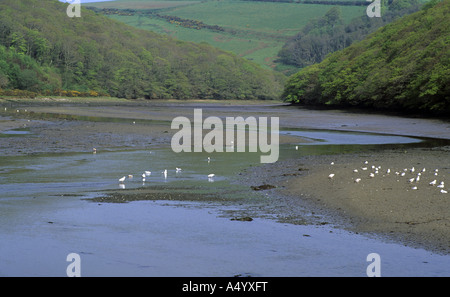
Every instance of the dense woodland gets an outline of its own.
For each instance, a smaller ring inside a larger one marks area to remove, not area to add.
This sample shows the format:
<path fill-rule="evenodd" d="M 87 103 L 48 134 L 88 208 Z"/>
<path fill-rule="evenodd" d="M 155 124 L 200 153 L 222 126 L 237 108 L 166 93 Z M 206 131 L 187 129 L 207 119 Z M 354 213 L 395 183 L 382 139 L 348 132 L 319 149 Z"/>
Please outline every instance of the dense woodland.
<path fill-rule="evenodd" d="M 304 105 L 348 107 L 352 106 L 448 115 L 450 110 L 450 0 L 433 0 L 424 6 L 420 11 L 404 17 L 381 28 L 363 40 L 355 43 L 343 50 L 331 54 L 320 63 L 305 67 L 289 79 L 282 96 L 285 101 Z"/>
<path fill-rule="evenodd" d="M 381 18 L 370 18 L 365 15 L 354 19 L 349 24 L 345 24 L 341 14 L 340 6 L 334 6 L 322 18 L 313 19 L 295 36 L 287 42 L 279 53 L 279 62 L 288 65 L 292 65 L 301 68 L 320 62 L 324 59 L 327 54 L 346 48 L 354 42 L 361 40 L 379 28 L 388 24 L 404 15 L 410 14 L 420 9 L 420 2 L 417 0 L 395 0 L 389 1 L 385 0 L 382 4 L 383 10 Z"/>
<path fill-rule="evenodd" d="M 0 5 L 0 95 L 26 96 L 43 95 L 91 96 L 106 95 L 128 98 L 177 98 L 181 99 L 198 98 L 225 99 L 270 99 L 279 98 L 285 78 L 280 74 L 262 69 L 255 64 L 229 53 L 214 48 L 206 44 L 198 44 L 183 42 L 131 27 L 83 8 L 81 18 L 69 18 L 66 13 L 67 4 L 54 0 L 1 0 Z"/>

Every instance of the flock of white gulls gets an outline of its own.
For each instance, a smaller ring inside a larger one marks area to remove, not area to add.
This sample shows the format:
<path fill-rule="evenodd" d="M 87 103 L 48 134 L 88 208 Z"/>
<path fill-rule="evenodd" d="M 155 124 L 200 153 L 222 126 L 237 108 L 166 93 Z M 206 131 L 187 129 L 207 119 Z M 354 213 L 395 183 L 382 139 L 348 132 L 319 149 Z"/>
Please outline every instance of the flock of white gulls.
<path fill-rule="evenodd" d="M 129 176 L 125 176 L 122 177 L 118 180 L 120 185 L 124 185 L 126 179 L 134 179 L 134 176 L 131 174 L 127 175 Z M 153 173 L 150 171 L 143 171 L 145 172 L 141 174 L 142 182 L 145 182 L 147 177 L 148 177 Z M 215 174 L 209 174 L 207 175 L 208 181 L 213 182 L 214 180 Z M 168 175 L 168 171 L 166 168 L 165 170 L 160 173 L 164 176 L 164 179 L 167 179 Z M 176 167 L 175 170 L 176 173 L 179 173 L 183 170 L 180 168 Z M 210 163 L 210 157 L 208 157 L 208 163 Z"/>
<path fill-rule="evenodd" d="M 410 184 L 412 190 L 418 190 L 420 186 L 425 185 L 429 187 L 435 187 L 443 194 L 448 194 L 448 192 L 445 188 L 445 182 L 441 179 L 439 181 L 439 169 L 435 169 L 428 172 L 426 168 L 420 169 L 416 169 L 414 166 L 410 168 L 405 168 L 401 170 L 395 172 L 389 168 L 382 171 L 381 166 L 374 166 L 376 165 L 368 166 L 369 162 L 365 161 L 362 167 L 353 169 L 353 172 L 359 175 L 352 180 L 356 183 L 360 183 L 362 181 L 361 174 L 364 174 L 367 178 L 371 179 L 376 177 L 380 175 L 384 177 L 389 175 L 393 175 L 398 177 L 397 181 L 400 181 L 401 178 L 404 178 L 408 184 Z M 332 173 L 327 177 L 332 180 L 335 178 L 336 174 Z M 425 177 L 433 181 L 424 184 Z M 330 165 L 335 165 L 332 161 Z"/>

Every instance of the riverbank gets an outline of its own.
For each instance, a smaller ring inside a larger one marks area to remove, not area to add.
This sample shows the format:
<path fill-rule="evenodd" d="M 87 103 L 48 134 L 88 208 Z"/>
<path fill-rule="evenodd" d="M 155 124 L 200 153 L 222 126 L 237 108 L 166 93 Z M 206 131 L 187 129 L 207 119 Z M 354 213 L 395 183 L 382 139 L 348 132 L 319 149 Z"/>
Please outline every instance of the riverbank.
<path fill-rule="evenodd" d="M 349 154 L 311 155 L 282 160 L 272 164 L 251 167 L 235 179 L 250 188 L 266 184 L 276 188 L 259 191 L 267 196 L 268 208 L 284 222 L 295 223 L 330 224 L 355 232 L 381 236 L 390 240 L 443 253 L 450 253 L 450 219 L 448 215 L 450 194 L 443 194 L 437 186 L 441 181 L 445 181 L 445 190 L 450 191 L 450 147 L 431 147 L 425 148 L 380 150 Z M 92 152 L 94 147 L 99 154 L 103 151 L 148 149 L 169 145 L 174 131 L 170 129 L 171 120 L 177 116 L 193 117 L 193 108 L 203 108 L 205 116 L 279 116 L 281 127 L 384 133 L 425 137 L 450 138 L 450 123 L 440 120 L 397 117 L 374 114 L 360 114 L 341 111 L 304 110 L 271 102 L 231 105 L 227 102 L 143 102 L 79 103 L 62 101 L 46 105 L 46 102 L 21 103 L 17 106 L 8 101 L 7 111 L 0 110 L 0 131 L 15 129 L 25 129 L 30 134 L 24 137 L 1 137 L 1 156 L 46 153 Z M 300 137 L 283 136 L 280 143 L 300 144 L 306 141 Z M 421 173 L 419 182 L 409 183 L 410 178 L 416 178 Z M 438 183 L 434 186 L 429 185 L 435 178 Z"/>
<path fill-rule="evenodd" d="M 377 151 L 355 154 L 308 156 L 296 160 L 292 159 L 262 166 L 249 175 L 243 183 L 269 184 L 277 187 L 267 192 L 269 197 L 275 201 L 281 200 L 287 205 L 286 220 L 299 220 L 293 214 L 307 208 L 309 217 L 316 217 L 315 224 L 331 224 L 350 231 L 383 238 L 388 241 L 399 242 L 409 246 L 430 250 L 447 255 L 450 251 L 450 219 L 448 212 L 450 205 L 450 194 L 441 193 L 441 189 L 450 193 L 450 147 L 439 147 L 441 148 Z M 446 184 L 443 189 L 437 187 L 442 181 Z M 436 185 L 429 184 L 436 179 Z"/>

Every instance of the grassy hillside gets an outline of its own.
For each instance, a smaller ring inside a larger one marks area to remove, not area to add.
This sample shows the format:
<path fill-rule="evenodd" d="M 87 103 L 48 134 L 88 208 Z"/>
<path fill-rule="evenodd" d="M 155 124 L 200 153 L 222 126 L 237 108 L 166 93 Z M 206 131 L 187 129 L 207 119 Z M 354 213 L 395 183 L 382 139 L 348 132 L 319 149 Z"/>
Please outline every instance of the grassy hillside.
<path fill-rule="evenodd" d="M 285 101 L 307 105 L 350 106 L 368 107 L 372 108 L 444 114 L 450 113 L 450 17 L 450 0 L 445 0 L 435 5 L 426 5 L 421 11 L 402 18 L 378 30 L 362 41 L 354 44 L 343 50 L 329 55 L 323 62 L 305 68 L 291 77 L 286 85 L 283 95 Z"/>
<path fill-rule="evenodd" d="M 283 78 L 275 73 L 262 69 L 257 65 L 231 54 L 214 48 L 208 45 L 179 41 L 144 30 L 140 30 L 108 18 L 83 8 L 81 18 L 69 18 L 66 14 L 67 4 L 54 0 L 1 0 L 0 5 L 0 91 L 4 94 L 18 94 L 15 89 L 42 94 L 67 94 L 71 95 L 107 93 L 112 96 L 128 98 L 155 98 L 274 99 L 281 93 Z"/>
<path fill-rule="evenodd" d="M 226 0 L 218 1 L 211 0 L 201 1 L 154 1 L 119 0 L 111 2 L 90 3 L 85 6 L 95 6 L 110 17 L 136 27 L 167 35 L 181 40 L 197 42 L 206 42 L 215 47 L 232 52 L 240 56 L 253 61 L 264 67 L 283 71 L 287 66 L 280 67 L 281 64 L 276 61 L 280 50 L 289 38 L 297 34 L 302 27 L 312 18 L 323 16 L 333 6 L 327 5 L 295 3 L 283 3 L 252 1 Z M 353 18 L 365 15 L 365 6 L 341 6 L 343 20 L 347 23 Z M 224 31 L 211 30 L 207 27 L 197 28 L 166 18 L 168 16 L 176 17 L 186 20 L 200 21 L 209 26 L 220 26 Z M 127 11 L 113 11 L 114 8 Z M 167 7 L 170 3 L 171 7 Z"/>

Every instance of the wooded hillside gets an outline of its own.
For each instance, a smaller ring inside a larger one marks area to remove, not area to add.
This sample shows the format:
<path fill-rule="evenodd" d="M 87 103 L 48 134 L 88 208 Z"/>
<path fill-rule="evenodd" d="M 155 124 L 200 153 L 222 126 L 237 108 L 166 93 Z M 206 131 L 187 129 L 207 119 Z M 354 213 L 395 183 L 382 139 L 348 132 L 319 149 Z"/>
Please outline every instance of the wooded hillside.
<path fill-rule="evenodd" d="M 435 0 L 424 6 L 422 10 L 398 20 L 381 28 L 362 41 L 353 44 L 347 48 L 329 55 L 323 62 L 304 68 L 289 79 L 282 96 L 285 101 L 306 105 L 350 106 L 367 107 L 381 109 L 421 112 L 437 114 L 448 114 L 450 107 L 450 0 L 439 1 Z"/>
<path fill-rule="evenodd" d="M 278 97 L 282 90 L 283 76 L 271 71 L 262 69 L 255 64 L 227 52 L 216 49 L 206 44 L 197 44 L 179 41 L 147 31 L 137 29 L 82 8 L 80 18 L 69 18 L 66 13 L 67 4 L 54 0 L 1 0 L 0 5 L 0 94 L 68 94 L 76 96 L 80 94 L 108 94 L 115 97 L 134 98 L 177 98 L 184 99 L 195 98 L 226 99 L 273 99 Z"/>

